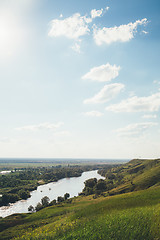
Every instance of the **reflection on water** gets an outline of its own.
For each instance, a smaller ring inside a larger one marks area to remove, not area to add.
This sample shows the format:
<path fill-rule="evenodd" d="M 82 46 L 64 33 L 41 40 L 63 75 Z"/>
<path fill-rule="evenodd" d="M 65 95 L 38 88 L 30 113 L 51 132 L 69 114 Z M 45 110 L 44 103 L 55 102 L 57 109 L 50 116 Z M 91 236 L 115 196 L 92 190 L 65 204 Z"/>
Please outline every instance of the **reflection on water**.
<path fill-rule="evenodd" d="M 82 173 L 83 174 L 79 177 L 67 178 L 62 179 L 57 182 L 52 182 L 38 187 L 37 190 L 31 192 L 31 197 L 26 200 L 22 200 L 8 206 L 0 207 L 0 215 L 1 217 L 5 217 L 14 213 L 26 213 L 28 212 L 28 208 L 31 204 L 35 207 L 40 200 L 45 196 L 49 196 L 51 202 L 53 199 L 57 199 L 58 196 L 63 196 L 67 191 L 70 195 L 70 197 L 78 196 L 78 193 L 80 193 L 84 187 L 84 181 L 85 181 L 90 178 L 95 178 L 99 179 L 103 177 L 98 174 L 96 169 L 96 171 L 90 171 Z"/>
<path fill-rule="evenodd" d="M 11 170 L 7 170 L 9 171 L 1 171 L 0 174 L 2 174 L 2 175 L 11 173 Z"/>

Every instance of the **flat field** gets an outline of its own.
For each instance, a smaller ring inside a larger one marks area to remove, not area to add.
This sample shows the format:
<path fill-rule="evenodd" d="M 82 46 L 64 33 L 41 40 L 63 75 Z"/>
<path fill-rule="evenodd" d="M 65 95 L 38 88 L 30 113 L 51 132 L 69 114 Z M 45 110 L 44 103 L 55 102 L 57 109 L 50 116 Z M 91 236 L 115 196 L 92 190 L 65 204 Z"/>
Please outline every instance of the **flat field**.
<path fill-rule="evenodd" d="M 88 165 L 107 164 L 122 164 L 129 161 L 130 160 L 116 159 L 74 159 L 44 159 L 46 158 L 40 159 L 36 158 L 30 159 L 23 159 L 25 158 L 19 159 L 4 159 L 0 158 L 0 171 L 7 170 L 14 170 L 15 168 L 19 169 L 23 168 L 27 168 L 34 167 L 32 168 L 39 167 L 48 167 L 60 165 L 65 166 L 69 165 L 68 164 L 72 166 L 77 165 Z"/>

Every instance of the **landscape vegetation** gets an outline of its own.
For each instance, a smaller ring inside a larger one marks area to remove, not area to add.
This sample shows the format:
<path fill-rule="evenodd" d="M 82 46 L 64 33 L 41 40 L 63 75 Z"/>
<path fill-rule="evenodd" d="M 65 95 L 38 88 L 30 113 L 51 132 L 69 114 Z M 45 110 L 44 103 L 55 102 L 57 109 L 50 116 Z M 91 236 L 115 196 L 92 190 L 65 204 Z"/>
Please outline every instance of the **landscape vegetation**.
<path fill-rule="evenodd" d="M 0 218 L 0 239 L 62 239 L 66 240 L 73 239 L 119 239 L 134 240 L 151 239 L 160 239 L 159 225 L 160 223 L 160 159 L 150 160 L 142 160 L 136 159 L 122 165 L 99 168 L 99 173 L 106 177 L 104 180 L 89 179 L 85 183 L 85 187 L 78 197 L 69 198 L 69 193 L 54 201 L 51 204 L 47 198 L 40 200 L 43 207 L 35 212 L 35 209 L 30 209 L 30 213 L 20 214 L 14 214 L 5 218 Z"/>
<path fill-rule="evenodd" d="M 75 177 L 79 177 L 85 171 L 93 170 L 101 168 L 110 168 L 115 165 L 97 165 L 99 164 L 91 165 L 75 165 L 68 165 L 70 164 L 65 165 L 57 164 L 59 165 L 55 165 L 47 167 L 39 167 L 16 168 L 12 170 L 10 174 L 1 174 L 0 177 L 0 206 L 3 206 L 8 204 L 9 203 L 13 203 L 17 201 L 22 199 L 26 199 L 30 197 L 30 191 L 36 190 L 38 186 L 47 183 L 51 182 L 55 182 L 63 178 Z M 5 169 L 9 169 L 7 168 L 2 168 Z"/>
<path fill-rule="evenodd" d="M 80 0 L 0 0 L 0 240 L 160 240 L 160 89 L 160 14 L 160 0 L 153 0 Z"/>

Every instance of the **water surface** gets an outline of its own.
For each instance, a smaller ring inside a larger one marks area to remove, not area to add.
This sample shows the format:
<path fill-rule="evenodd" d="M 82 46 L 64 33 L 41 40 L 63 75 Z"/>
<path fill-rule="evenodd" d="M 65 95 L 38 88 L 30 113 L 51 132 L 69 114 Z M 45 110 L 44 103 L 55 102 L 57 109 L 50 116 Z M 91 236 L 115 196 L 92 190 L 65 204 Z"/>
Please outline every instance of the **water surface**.
<path fill-rule="evenodd" d="M 26 200 L 22 200 L 10 205 L 11 206 L 6 206 L 0 207 L 0 217 L 5 217 L 14 213 L 26 213 L 28 212 L 28 208 L 31 204 L 35 207 L 40 200 L 45 196 L 49 196 L 51 202 L 53 199 L 57 199 L 58 196 L 63 196 L 66 192 L 70 194 L 70 197 L 78 196 L 78 193 L 80 193 L 84 187 L 84 182 L 88 179 L 92 178 L 96 178 L 98 179 L 103 178 L 102 176 L 98 174 L 96 169 L 96 171 L 90 171 L 82 173 L 81 177 L 65 178 L 60 180 L 56 182 L 53 182 L 39 186 L 37 189 L 31 192 L 31 197 Z"/>

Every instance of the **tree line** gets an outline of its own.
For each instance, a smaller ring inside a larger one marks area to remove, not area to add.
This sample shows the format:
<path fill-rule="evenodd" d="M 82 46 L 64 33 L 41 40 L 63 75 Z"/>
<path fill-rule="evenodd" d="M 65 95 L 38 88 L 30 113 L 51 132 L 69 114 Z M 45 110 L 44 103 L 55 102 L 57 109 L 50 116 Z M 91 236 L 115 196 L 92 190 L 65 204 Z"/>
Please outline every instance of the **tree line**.
<path fill-rule="evenodd" d="M 58 181 L 59 179 L 73 177 L 79 177 L 85 171 L 93 170 L 97 169 L 101 169 L 105 166 L 101 165 L 70 165 L 66 166 L 58 165 L 57 166 L 47 167 L 25 168 L 21 169 L 21 171 L 16 171 L 6 175 L 0 175 L 0 195 L 2 195 L 0 198 L 0 206 L 8 205 L 9 203 L 13 203 L 17 201 L 22 199 L 26 199 L 30 197 L 30 192 L 36 189 L 39 184 L 40 186 L 40 182 L 46 183 Z"/>
<path fill-rule="evenodd" d="M 72 201 L 72 199 L 69 199 L 70 195 L 69 193 L 65 193 L 63 197 L 62 196 L 58 196 L 56 201 L 56 199 L 55 199 L 50 202 L 50 200 L 48 196 L 44 196 L 41 200 L 41 202 L 38 202 L 36 206 L 34 208 L 31 204 L 28 208 L 28 211 L 31 212 L 36 212 L 40 210 L 49 206 L 51 206 L 59 204 L 63 202 L 71 203 Z"/>

